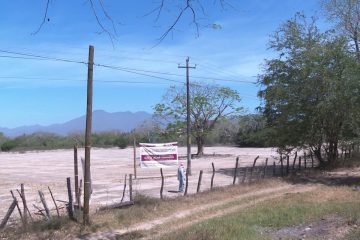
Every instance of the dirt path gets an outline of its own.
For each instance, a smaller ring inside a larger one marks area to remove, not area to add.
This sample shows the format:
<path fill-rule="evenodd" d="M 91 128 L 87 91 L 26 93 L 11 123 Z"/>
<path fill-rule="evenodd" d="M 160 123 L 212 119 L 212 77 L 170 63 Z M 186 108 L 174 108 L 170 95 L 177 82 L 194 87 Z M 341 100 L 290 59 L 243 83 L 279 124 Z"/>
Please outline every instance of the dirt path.
<path fill-rule="evenodd" d="M 199 222 L 219 216 L 231 213 L 244 208 L 256 205 L 261 202 L 268 201 L 272 199 L 277 198 L 289 193 L 305 192 L 313 190 L 316 187 L 312 185 L 296 185 L 284 184 L 283 186 L 246 193 L 230 199 L 214 202 L 200 206 L 195 206 L 190 209 L 172 214 L 168 216 L 136 224 L 125 229 L 119 229 L 106 232 L 101 232 L 79 238 L 82 239 L 90 240 L 99 239 L 113 239 L 127 233 L 135 231 L 146 231 L 151 230 L 155 232 L 151 237 L 145 239 L 158 239 L 162 234 L 186 227 Z M 209 210 L 211 210 L 211 213 L 199 214 Z M 239 203 L 240 199 L 245 201 L 243 203 Z M 187 217 L 186 221 L 180 221 L 186 217 Z M 257 198 L 253 200 L 247 198 L 253 198 Z M 189 219 L 193 219 L 190 222 Z"/>

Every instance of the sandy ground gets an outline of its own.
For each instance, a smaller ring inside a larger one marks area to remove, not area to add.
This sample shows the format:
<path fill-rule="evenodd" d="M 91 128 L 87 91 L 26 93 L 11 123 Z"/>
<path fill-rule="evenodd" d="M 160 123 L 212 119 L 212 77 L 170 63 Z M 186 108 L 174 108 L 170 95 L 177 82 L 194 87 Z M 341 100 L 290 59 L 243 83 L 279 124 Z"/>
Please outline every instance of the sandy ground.
<path fill-rule="evenodd" d="M 2 219 L 11 203 L 12 199 L 9 191 L 19 189 L 21 182 L 25 184 L 26 197 L 30 211 L 35 211 L 33 204 L 40 206 L 40 200 L 37 193 L 38 189 L 43 191 L 51 208 L 53 204 L 47 186 L 51 188 L 57 200 L 67 200 L 66 177 L 74 179 L 73 156 L 73 150 L 55 150 L 53 151 L 38 151 L 22 153 L 0 153 L 0 219 Z M 133 148 L 114 149 L 92 149 L 91 156 L 91 166 L 93 186 L 93 192 L 91 200 L 91 210 L 95 211 L 97 207 L 120 201 L 122 194 L 125 174 L 133 174 Z M 222 186 L 232 184 L 232 176 L 224 173 L 235 167 L 235 157 L 239 156 L 239 163 L 241 167 L 252 165 L 254 158 L 259 155 L 258 164 L 263 164 L 268 157 L 270 165 L 274 161 L 273 157 L 277 156 L 275 149 L 267 148 L 246 148 L 224 147 L 205 147 L 205 153 L 211 155 L 203 158 L 192 160 L 192 174 L 189 178 L 189 193 L 195 193 L 200 169 L 204 171 L 201 190 L 209 189 L 212 172 L 211 162 L 213 162 L 217 171 L 214 182 L 214 186 Z M 134 192 L 151 196 L 158 197 L 161 183 L 159 168 L 141 168 L 137 167 L 137 178 L 134 182 Z M 165 182 L 164 195 L 168 197 L 176 196 L 176 193 L 170 193 L 169 190 L 177 190 L 178 184 L 176 175 L 177 166 L 164 168 Z M 186 148 L 179 147 L 180 162 L 186 164 Z M 84 155 L 84 149 L 79 149 L 79 158 Z M 79 175 L 82 173 L 80 164 Z M 126 193 L 125 200 L 129 199 Z M 196 151 L 195 147 L 192 152 Z"/>

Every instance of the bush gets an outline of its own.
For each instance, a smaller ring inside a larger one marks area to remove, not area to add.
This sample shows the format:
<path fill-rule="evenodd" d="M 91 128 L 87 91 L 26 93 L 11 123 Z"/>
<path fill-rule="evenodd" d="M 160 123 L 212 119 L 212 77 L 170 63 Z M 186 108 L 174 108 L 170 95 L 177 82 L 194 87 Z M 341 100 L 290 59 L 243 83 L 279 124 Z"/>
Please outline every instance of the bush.
<path fill-rule="evenodd" d="M 126 148 L 128 144 L 128 140 L 125 136 L 121 135 L 117 137 L 115 141 L 115 145 L 122 149 L 125 149 Z"/>
<path fill-rule="evenodd" d="M 4 142 L 1 146 L 1 151 L 7 152 L 17 147 L 18 145 L 17 141 L 13 140 L 8 140 Z"/>

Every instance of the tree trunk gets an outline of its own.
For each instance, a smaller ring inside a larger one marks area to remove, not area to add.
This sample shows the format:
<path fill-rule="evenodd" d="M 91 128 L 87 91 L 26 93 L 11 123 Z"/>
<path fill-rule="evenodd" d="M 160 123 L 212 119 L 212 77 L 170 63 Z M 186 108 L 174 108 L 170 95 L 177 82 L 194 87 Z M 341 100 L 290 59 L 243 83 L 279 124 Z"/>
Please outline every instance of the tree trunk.
<path fill-rule="evenodd" d="M 198 136 L 197 138 L 196 136 L 197 150 L 197 156 L 199 156 L 199 157 L 204 155 L 204 137 L 200 136 Z"/>

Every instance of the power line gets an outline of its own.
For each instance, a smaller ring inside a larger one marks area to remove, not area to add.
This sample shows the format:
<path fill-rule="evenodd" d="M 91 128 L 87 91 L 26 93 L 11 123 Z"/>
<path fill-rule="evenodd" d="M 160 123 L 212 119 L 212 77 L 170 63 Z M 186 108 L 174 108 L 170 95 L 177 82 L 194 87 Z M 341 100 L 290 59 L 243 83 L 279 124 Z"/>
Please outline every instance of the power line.
<path fill-rule="evenodd" d="M 54 78 L 34 77 L 27 77 L 7 76 L 0 76 L 0 79 L 13 79 L 32 80 L 51 81 L 59 81 L 78 82 L 86 82 L 86 80 L 84 79 L 74 79 L 58 78 Z M 99 82 L 102 83 L 125 83 L 144 84 L 167 84 L 169 83 L 159 82 L 139 81 L 118 80 L 117 80 L 94 80 L 95 83 Z"/>
<path fill-rule="evenodd" d="M 87 62 L 74 60 L 68 59 L 51 57 L 39 55 L 25 53 L 9 51 L 0 49 L 0 52 L 10 54 L 24 56 L 22 59 L 30 59 L 28 58 L 24 58 L 26 57 L 30 57 L 34 59 L 32 60 L 48 60 L 65 62 L 83 64 L 88 64 Z M 8 56 L 7 57 L 11 58 L 15 58 L 16 57 Z M 6 57 L 7 56 L 2 56 L 2 57 Z M 18 58 L 20 58 L 19 56 Z"/>
<path fill-rule="evenodd" d="M 156 71 L 140 69 L 124 67 L 120 66 L 114 66 L 102 64 L 94 64 L 95 66 L 107 68 L 135 74 L 150 77 L 174 82 L 181 83 L 180 81 L 162 77 L 152 75 L 148 74 L 143 73 L 148 73 L 164 75 L 171 76 L 183 77 L 183 75 L 174 73 Z M 0 49 L 0 53 L 1 52 L 9 54 L 20 55 L 18 56 L 0 55 L 0 57 L 5 58 L 23 59 L 28 60 L 48 60 L 65 62 L 83 64 L 87 64 L 87 62 L 74 60 L 70 59 L 58 58 L 45 56 L 26 53 L 10 51 Z M 192 78 L 208 80 L 220 81 L 229 82 L 239 83 L 256 84 L 256 82 L 249 82 L 249 81 L 229 79 L 200 76 L 192 76 Z M 218 74 L 218 72 L 213 70 L 212 72 Z M 205 71 L 210 69 L 204 68 Z"/>

